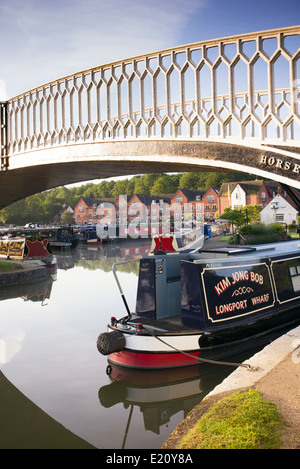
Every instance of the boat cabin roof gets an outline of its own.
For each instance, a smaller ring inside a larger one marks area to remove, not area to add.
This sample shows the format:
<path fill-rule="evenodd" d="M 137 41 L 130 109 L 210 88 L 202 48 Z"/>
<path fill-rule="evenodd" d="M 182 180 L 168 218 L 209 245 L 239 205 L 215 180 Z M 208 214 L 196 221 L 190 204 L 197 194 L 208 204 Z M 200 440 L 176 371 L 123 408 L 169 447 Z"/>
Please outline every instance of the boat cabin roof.
<path fill-rule="evenodd" d="M 157 257 L 170 257 L 179 255 L 179 257 L 188 259 L 194 261 L 202 261 L 205 259 L 211 259 L 239 257 L 248 258 L 261 257 L 265 255 L 270 257 L 291 254 L 291 253 L 300 255 L 300 238 L 299 240 L 295 240 L 272 243 L 262 245 L 244 246 L 231 246 L 211 248 L 206 248 L 205 245 L 201 248 L 194 250 L 185 250 L 168 252 L 159 252 L 159 251 L 149 254 Z M 148 254 L 141 256 L 146 258 L 150 255 Z"/>

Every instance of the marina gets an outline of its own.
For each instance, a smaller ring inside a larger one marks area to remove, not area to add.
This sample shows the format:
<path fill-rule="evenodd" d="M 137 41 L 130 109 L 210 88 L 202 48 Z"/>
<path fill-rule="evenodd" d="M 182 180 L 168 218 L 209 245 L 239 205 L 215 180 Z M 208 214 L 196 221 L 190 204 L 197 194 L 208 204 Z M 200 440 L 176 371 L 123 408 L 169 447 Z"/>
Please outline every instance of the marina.
<path fill-rule="evenodd" d="M 190 377 L 186 371 L 174 377 L 154 373 L 145 377 L 138 373 L 128 374 L 118 382 L 106 373 L 107 358 L 100 356 L 95 346 L 99 329 L 105 327 L 107 313 L 113 314 L 123 306 L 111 272 L 112 264 L 117 260 L 125 259 L 127 248 L 131 259 L 148 246 L 127 245 L 122 246 L 106 245 L 91 248 L 79 245 L 73 250 L 57 252 L 57 276 L 47 282 L 35 283 L 31 286 L 10 290 L 6 288 L 1 299 L 1 311 L 0 320 L 1 330 L 0 343 L 5 350 L 0 357 L 0 371 L 13 387 L 56 422 L 91 445 L 99 449 L 159 448 L 171 432 L 200 399 L 233 369 L 224 367 L 208 367 L 198 375 L 195 367 Z M 3 439 L 1 444 L 6 448 L 19 447 L 55 446 L 58 442 L 34 419 L 27 419 L 26 407 L 17 406 L 19 401 L 12 401 L 1 385 L 1 401 L 0 410 Z M 130 306 L 134 301 L 137 283 L 136 266 L 134 262 L 120 273 L 121 282 L 126 284 L 126 293 Z M 66 438 L 60 442 L 69 448 L 70 441 Z"/>

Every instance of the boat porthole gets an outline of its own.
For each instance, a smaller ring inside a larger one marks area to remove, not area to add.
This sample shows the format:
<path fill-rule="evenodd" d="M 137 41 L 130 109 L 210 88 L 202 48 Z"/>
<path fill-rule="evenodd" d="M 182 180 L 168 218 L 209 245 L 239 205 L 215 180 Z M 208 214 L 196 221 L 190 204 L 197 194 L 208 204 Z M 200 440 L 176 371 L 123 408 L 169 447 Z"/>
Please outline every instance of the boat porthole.
<path fill-rule="evenodd" d="M 112 371 L 112 368 L 109 364 L 106 369 L 106 374 L 109 376 L 110 375 Z"/>

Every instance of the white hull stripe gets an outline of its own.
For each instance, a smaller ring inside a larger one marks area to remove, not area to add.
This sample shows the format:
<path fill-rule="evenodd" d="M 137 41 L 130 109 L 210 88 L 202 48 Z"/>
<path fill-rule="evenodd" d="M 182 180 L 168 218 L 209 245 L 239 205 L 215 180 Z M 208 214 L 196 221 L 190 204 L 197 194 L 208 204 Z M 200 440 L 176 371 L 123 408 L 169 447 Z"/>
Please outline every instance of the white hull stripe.
<path fill-rule="evenodd" d="M 137 335 L 128 334 L 124 333 L 126 340 L 126 344 L 125 346 L 127 350 L 131 350 L 143 352 L 151 352 L 155 353 L 164 352 L 175 352 L 174 348 L 181 351 L 193 351 L 199 349 L 199 343 L 198 341 L 202 334 L 184 336 L 186 335 L 174 336 L 163 336 L 161 337 L 165 344 L 153 336 Z"/>

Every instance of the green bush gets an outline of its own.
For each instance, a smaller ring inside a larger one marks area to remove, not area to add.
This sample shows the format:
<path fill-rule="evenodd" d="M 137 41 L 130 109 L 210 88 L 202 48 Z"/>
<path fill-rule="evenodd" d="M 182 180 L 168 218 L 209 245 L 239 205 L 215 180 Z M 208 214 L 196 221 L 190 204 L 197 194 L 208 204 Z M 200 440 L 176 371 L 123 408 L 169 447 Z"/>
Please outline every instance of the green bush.
<path fill-rule="evenodd" d="M 278 242 L 280 241 L 280 237 L 279 235 L 274 233 L 275 234 L 267 234 L 255 236 L 250 236 L 246 238 L 246 244 L 248 245 L 261 244 L 265 244 Z"/>
<path fill-rule="evenodd" d="M 257 223 L 252 225 L 244 225 L 238 230 L 244 239 L 241 241 L 246 244 L 264 244 L 269 243 L 278 242 L 282 239 L 285 239 L 286 232 L 284 226 L 280 224 L 276 223 L 268 225 L 265 225 Z M 238 242 L 236 236 L 232 239 L 232 244 Z"/>
<path fill-rule="evenodd" d="M 280 234 L 278 235 L 283 235 L 285 232 L 285 227 L 282 225 L 277 223 L 273 223 L 273 224 L 267 226 L 267 228 L 269 227 L 271 228 L 273 232 Z"/>
<path fill-rule="evenodd" d="M 255 235 L 262 235 L 266 233 L 266 226 L 262 224 L 257 224 L 249 225 L 251 224 L 247 225 L 242 225 L 244 226 L 240 227 L 239 232 L 242 236 Z"/>

